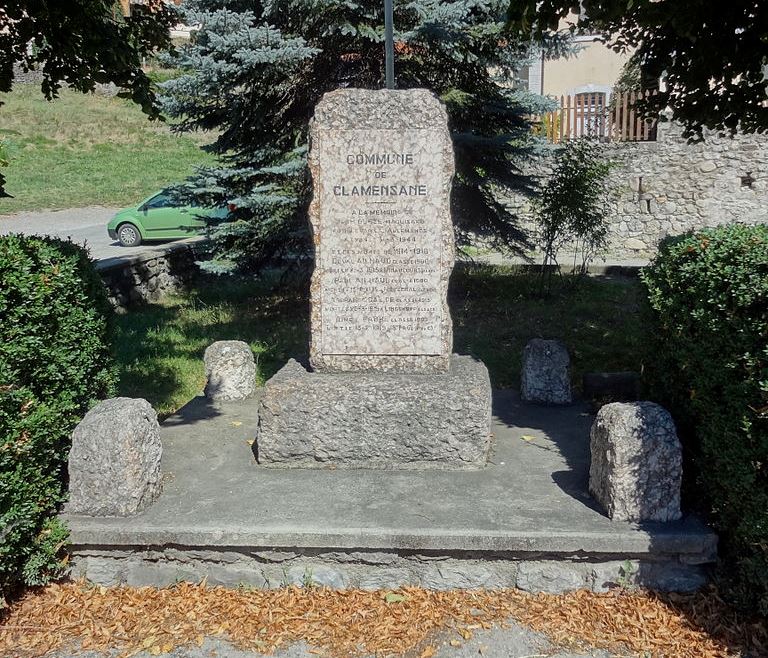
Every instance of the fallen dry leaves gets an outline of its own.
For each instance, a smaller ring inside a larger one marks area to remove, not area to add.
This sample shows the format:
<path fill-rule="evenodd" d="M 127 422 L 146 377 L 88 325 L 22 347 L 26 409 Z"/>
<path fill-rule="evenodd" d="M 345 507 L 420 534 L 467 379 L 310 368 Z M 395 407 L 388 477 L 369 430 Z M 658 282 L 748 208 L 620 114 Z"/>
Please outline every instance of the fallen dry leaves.
<path fill-rule="evenodd" d="M 560 595 L 531 595 L 517 590 L 440 592 L 406 587 L 395 593 L 289 588 L 274 590 L 235 590 L 182 583 L 169 588 L 94 587 L 82 582 L 53 585 L 25 595 L 9 609 L 0 627 L 0 656 L 33 657 L 78 642 L 83 649 L 118 649 L 124 658 L 145 650 L 157 656 L 179 647 L 202 643 L 206 636 L 222 636 L 240 648 L 266 652 L 302 639 L 326 656 L 345 656 L 366 653 L 385 655 L 409 653 L 426 658 L 436 653 L 429 641 L 435 631 L 446 630 L 456 634 L 450 645 L 470 639 L 475 631 L 512 619 L 544 633 L 559 644 L 589 646 L 657 657 L 694 658 L 727 658 L 749 648 L 756 655 L 768 654 L 766 624 L 750 623 L 739 618 L 722 602 L 714 588 L 689 596 L 624 591 L 596 594 L 584 591 Z"/>

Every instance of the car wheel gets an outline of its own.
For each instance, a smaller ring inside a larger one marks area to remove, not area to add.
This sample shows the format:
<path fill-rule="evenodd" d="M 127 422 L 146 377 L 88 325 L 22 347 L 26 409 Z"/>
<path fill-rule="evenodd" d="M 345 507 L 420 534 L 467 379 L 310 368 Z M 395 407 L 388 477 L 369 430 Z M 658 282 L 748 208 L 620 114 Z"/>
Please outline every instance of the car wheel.
<path fill-rule="evenodd" d="M 133 224 L 126 223 L 119 226 L 117 232 L 119 242 L 124 246 L 131 247 L 140 245 L 142 241 L 141 235 L 138 230 Z"/>

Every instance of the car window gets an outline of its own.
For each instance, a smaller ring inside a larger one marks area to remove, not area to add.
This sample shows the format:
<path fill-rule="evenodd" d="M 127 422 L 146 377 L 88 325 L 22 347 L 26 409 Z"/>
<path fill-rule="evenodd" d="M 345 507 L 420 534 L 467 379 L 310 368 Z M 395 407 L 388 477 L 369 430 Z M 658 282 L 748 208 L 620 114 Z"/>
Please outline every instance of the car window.
<path fill-rule="evenodd" d="M 163 193 L 161 193 L 150 199 L 144 206 L 147 209 L 154 209 L 161 208 L 174 207 L 175 205 L 171 197 Z"/>

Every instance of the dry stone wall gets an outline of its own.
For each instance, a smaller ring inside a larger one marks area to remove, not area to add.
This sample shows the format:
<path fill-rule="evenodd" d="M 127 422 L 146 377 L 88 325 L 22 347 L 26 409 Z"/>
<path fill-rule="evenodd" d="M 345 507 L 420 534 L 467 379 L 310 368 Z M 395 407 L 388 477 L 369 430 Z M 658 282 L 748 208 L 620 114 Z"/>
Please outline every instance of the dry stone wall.
<path fill-rule="evenodd" d="M 40 68 L 32 70 L 25 70 L 17 62 L 13 67 L 13 84 L 36 85 L 41 85 L 44 79 L 42 70 Z M 117 95 L 120 90 L 114 83 L 95 83 L 94 89 L 94 93 L 104 96 L 113 97 Z M 62 83 L 63 88 L 67 86 L 66 83 Z"/>
<path fill-rule="evenodd" d="M 201 259 L 194 244 L 184 244 L 171 245 L 166 251 L 151 251 L 123 260 L 112 259 L 98 263 L 96 267 L 106 287 L 109 301 L 118 313 L 125 313 L 131 306 L 157 301 L 166 294 L 180 291 L 187 288 L 199 271 L 196 261 Z"/>
<path fill-rule="evenodd" d="M 683 561 L 672 555 L 664 555 L 654 559 L 620 559 L 616 556 L 606 556 L 594 562 L 579 556 L 532 556 L 528 559 L 515 555 L 501 554 L 489 557 L 470 554 L 440 554 L 412 552 L 342 551 L 330 552 L 295 549 L 288 551 L 249 549 L 245 550 L 172 547 L 138 547 L 134 550 L 122 550 L 112 547 L 84 549 L 73 545 L 70 575 L 76 578 L 83 577 L 96 585 L 168 586 L 181 581 L 197 583 L 206 578 L 207 584 L 229 587 L 247 586 L 264 589 L 277 588 L 290 585 L 326 587 L 336 589 L 390 590 L 406 586 L 419 586 L 430 590 L 518 588 L 530 592 L 562 593 L 581 589 L 602 592 L 619 587 L 641 586 L 664 591 L 693 591 L 707 584 L 706 569 L 701 563 Z"/>
<path fill-rule="evenodd" d="M 708 133 L 702 143 L 690 144 L 682 137 L 682 127 L 673 123 L 662 123 L 659 127 L 657 141 L 612 143 L 605 145 L 605 154 L 614 164 L 608 179 L 612 197 L 611 202 L 608 259 L 646 258 L 653 255 L 661 238 L 687 231 L 738 221 L 748 223 L 768 223 L 768 135 L 738 135 L 733 138 Z M 521 197 L 512 197 L 509 204 L 518 211 L 524 228 L 535 233 L 536 226 L 528 200 Z M 544 186 L 552 163 L 552 156 L 542 156 L 528 172 L 539 177 Z"/>

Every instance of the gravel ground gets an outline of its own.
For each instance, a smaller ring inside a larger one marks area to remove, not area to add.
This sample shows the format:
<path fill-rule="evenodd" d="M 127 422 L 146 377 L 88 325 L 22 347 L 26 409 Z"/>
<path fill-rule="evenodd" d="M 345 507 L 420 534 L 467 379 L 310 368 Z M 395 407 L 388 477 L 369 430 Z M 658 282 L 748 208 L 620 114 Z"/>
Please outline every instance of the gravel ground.
<path fill-rule="evenodd" d="M 572 653 L 559 651 L 548 642 L 542 635 L 515 624 L 510 624 L 508 628 L 496 628 L 486 631 L 478 631 L 470 641 L 462 641 L 460 646 L 451 646 L 448 641 L 457 639 L 455 634 L 442 633 L 432 641 L 437 651 L 432 658 L 619 658 L 619 656 L 598 650 L 587 653 Z M 169 654 L 163 654 L 169 658 L 259 658 L 264 654 L 239 650 L 222 640 L 215 638 L 207 638 L 202 647 L 184 648 L 177 648 Z M 305 644 L 299 643 L 271 654 L 273 658 L 318 658 L 322 656 L 329 658 L 336 658 L 329 654 L 310 653 L 311 649 Z M 79 652 L 55 652 L 50 658 L 116 658 L 119 652 L 102 653 L 93 651 Z M 135 658 L 152 658 L 148 651 L 136 654 Z M 408 655 L 403 658 L 419 658 L 420 651 Z"/>

